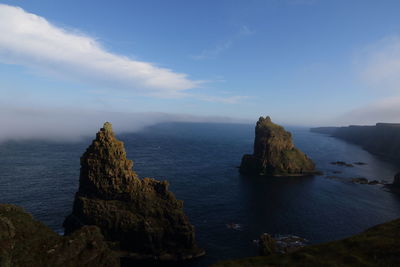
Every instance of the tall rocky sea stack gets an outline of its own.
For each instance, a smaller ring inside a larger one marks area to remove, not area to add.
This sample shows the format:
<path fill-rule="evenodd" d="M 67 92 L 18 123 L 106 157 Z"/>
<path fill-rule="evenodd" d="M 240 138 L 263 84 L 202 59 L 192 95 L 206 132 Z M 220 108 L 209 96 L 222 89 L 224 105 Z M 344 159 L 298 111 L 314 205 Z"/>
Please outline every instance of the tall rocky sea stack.
<path fill-rule="evenodd" d="M 133 162 L 127 159 L 123 143 L 116 139 L 110 123 L 106 122 L 81 158 L 81 165 L 79 185 L 79 189 L 75 197 L 72 214 L 67 217 L 64 222 L 65 231 L 67 235 L 86 225 L 95 225 L 99 227 L 106 240 L 112 249 L 119 252 L 122 258 L 144 260 L 148 259 L 165 260 L 182 260 L 189 259 L 203 255 L 204 251 L 197 247 L 195 240 L 195 232 L 183 210 L 183 202 L 177 199 L 168 189 L 168 183 L 150 178 L 140 179 L 132 169 Z"/>
<path fill-rule="evenodd" d="M 295 147 L 292 141 L 291 133 L 286 131 L 282 126 L 273 123 L 268 115 L 266 118 L 260 117 L 255 128 L 255 132 L 254 151 L 252 155 L 248 154 L 243 156 L 240 168 L 240 172 L 244 174 L 280 176 L 303 175 L 315 174 L 315 164 L 305 154 Z"/>

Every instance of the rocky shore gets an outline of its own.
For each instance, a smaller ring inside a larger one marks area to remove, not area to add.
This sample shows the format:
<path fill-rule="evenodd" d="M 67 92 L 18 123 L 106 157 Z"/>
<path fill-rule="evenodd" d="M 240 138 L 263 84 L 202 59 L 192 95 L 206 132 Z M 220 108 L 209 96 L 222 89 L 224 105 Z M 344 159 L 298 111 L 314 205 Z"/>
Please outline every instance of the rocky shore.
<path fill-rule="evenodd" d="M 359 234 L 341 240 L 315 245 L 306 246 L 289 253 L 275 253 L 276 245 L 273 239 L 269 237 L 264 238 L 260 246 L 260 252 L 267 256 L 262 256 L 235 260 L 225 261 L 212 265 L 215 267 L 256 266 L 398 266 L 400 259 L 400 219 L 392 221 L 375 226 Z"/>

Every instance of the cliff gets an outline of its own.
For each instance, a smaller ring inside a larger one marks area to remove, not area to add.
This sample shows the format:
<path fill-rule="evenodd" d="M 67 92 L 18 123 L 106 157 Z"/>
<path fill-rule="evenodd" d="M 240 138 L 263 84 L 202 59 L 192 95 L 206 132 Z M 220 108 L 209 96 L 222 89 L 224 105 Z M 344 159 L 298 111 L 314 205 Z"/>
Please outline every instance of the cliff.
<path fill-rule="evenodd" d="M 40 266 L 65 267 L 88 266 L 101 266 L 108 267 L 119 266 L 119 260 L 115 254 L 108 248 L 101 233 L 99 228 L 95 226 L 86 226 L 66 237 L 61 236 L 54 232 L 43 224 L 33 219 L 31 215 L 27 213 L 21 208 L 17 206 L 8 204 L 0 204 L 0 266 L 4 267 L 19 266 L 42 267 Z"/>
<path fill-rule="evenodd" d="M 378 123 L 374 126 L 359 126 L 353 125 L 346 127 L 328 127 L 310 128 L 312 132 L 327 134 L 361 146 L 366 150 L 372 153 L 393 161 L 396 163 L 400 163 L 400 124 L 388 123 Z"/>
<path fill-rule="evenodd" d="M 294 252 L 285 254 L 274 254 L 270 255 L 222 262 L 213 265 L 214 267 L 243 266 L 398 266 L 400 261 L 400 219 L 375 226 L 361 233 L 345 239 L 317 245 L 303 247 Z"/>
<path fill-rule="evenodd" d="M 292 141 L 291 133 L 286 131 L 283 127 L 273 123 L 269 117 L 264 118 L 260 116 L 255 128 L 255 132 L 254 151 L 252 155 L 247 154 L 243 156 L 239 171 L 244 174 L 269 175 L 305 175 L 315 173 L 315 164 L 305 154 L 295 147 Z"/>
<path fill-rule="evenodd" d="M 105 123 L 98 133 L 96 137 L 81 158 L 81 165 L 79 185 L 79 189 L 75 196 L 72 214 L 67 217 L 64 224 L 66 234 L 70 234 L 86 225 L 95 225 L 99 227 L 102 233 L 114 250 L 118 251 L 123 258 L 136 259 L 181 260 L 189 259 L 203 255 L 204 251 L 197 247 L 195 240 L 195 232 L 183 210 L 183 202 L 177 199 L 168 189 L 168 183 L 149 178 L 140 179 L 132 169 L 133 162 L 127 159 L 125 150 L 122 142 L 116 139 L 110 123 Z"/>

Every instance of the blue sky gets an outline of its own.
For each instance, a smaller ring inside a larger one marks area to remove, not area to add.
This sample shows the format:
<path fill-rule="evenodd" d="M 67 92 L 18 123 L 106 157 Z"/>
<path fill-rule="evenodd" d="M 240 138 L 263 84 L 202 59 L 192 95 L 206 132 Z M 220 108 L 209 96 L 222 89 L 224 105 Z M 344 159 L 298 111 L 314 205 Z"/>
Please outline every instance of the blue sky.
<path fill-rule="evenodd" d="M 0 105 L 8 108 L 10 117 L 22 108 L 49 111 L 56 109 L 71 110 L 129 112 L 158 112 L 199 116 L 223 116 L 254 121 L 261 115 L 270 115 L 278 123 L 300 125 L 318 125 L 360 123 L 374 123 L 378 121 L 394 121 L 400 114 L 400 1 L 361 1 L 295 0 L 233 1 L 75 1 L 1 1 L 0 12 L 0 73 Z"/>

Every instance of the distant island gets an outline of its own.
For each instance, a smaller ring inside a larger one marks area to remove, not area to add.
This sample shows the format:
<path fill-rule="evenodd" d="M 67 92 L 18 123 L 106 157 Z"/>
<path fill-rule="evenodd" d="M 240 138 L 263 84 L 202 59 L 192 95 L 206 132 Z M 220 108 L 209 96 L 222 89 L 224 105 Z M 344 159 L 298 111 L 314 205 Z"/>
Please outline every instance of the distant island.
<path fill-rule="evenodd" d="M 352 125 L 345 127 L 319 127 L 310 129 L 311 132 L 327 134 L 361 146 L 369 152 L 395 162 L 396 163 L 400 162 L 400 123 L 376 123 L 376 125 L 366 126 Z"/>
<path fill-rule="evenodd" d="M 294 176 L 316 174 L 315 165 L 312 160 L 308 158 L 305 154 L 295 147 L 292 141 L 292 137 L 290 132 L 286 131 L 283 127 L 272 122 L 270 116 L 264 117 L 260 117 L 256 125 L 255 130 L 254 150 L 253 154 L 247 154 L 243 156 L 239 171 L 243 174 L 247 174 L 271 176 Z"/>

